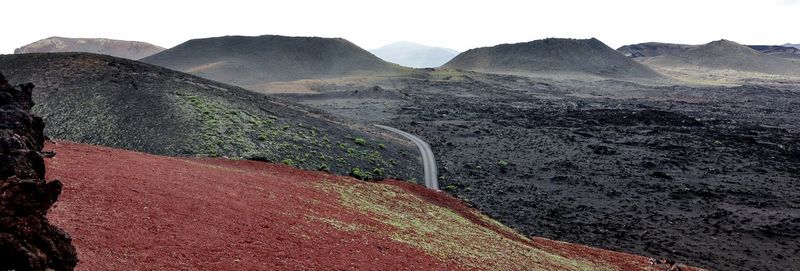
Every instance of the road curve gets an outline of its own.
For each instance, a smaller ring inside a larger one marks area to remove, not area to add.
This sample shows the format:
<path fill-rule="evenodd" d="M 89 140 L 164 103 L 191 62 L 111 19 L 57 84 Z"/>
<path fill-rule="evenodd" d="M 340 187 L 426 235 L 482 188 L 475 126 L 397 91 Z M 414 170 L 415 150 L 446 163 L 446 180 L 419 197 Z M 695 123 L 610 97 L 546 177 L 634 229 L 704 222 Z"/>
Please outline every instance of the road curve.
<path fill-rule="evenodd" d="M 391 127 L 375 124 L 374 126 L 399 134 L 409 139 L 416 144 L 421 154 L 424 168 L 424 181 L 427 188 L 435 190 L 439 190 L 436 162 L 430 146 L 427 142 L 414 135 L 401 130 Z"/>

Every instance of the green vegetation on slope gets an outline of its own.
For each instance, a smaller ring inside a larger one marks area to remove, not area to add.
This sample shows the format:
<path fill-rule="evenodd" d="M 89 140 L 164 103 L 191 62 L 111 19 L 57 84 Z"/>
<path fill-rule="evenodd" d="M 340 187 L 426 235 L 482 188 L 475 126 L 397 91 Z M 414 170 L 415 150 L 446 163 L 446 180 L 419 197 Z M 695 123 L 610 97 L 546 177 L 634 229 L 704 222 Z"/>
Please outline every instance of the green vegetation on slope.
<path fill-rule="evenodd" d="M 224 155 L 236 158 L 255 159 L 282 163 L 304 169 L 330 171 L 332 168 L 346 170 L 353 166 L 357 166 L 350 173 L 356 172 L 357 178 L 366 180 L 387 177 L 383 169 L 393 167 L 392 161 L 383 158 L 382 148 L 368 145 L 363 137 L 354 138 L 352 145 L 345 141 L 334 144 L 327 136 L 321 135 L 319 129 L 299 122 L 290 122 L 273 115 L 245 111 L 225 102 L 201 96 L 178 94 L 179 105 L 200 123 L 200 139 L 191 152 L 203 156 L 220 156 Z M 358 166 L 371 168 L 371 171 L 361 171 Z"/>

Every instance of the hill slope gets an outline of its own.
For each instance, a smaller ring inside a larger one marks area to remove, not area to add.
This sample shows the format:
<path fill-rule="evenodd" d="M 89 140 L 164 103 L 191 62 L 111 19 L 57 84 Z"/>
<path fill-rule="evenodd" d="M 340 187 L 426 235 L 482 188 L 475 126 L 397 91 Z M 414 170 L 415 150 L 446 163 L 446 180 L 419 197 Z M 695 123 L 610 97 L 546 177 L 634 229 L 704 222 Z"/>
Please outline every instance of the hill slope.
<path fill-rule="evenodd" d="M 143 59 L 146 62 L 222 82 L 249 88 L 259 88 L 260 85 L 272 82 L 347 76 L 352 75 L 378 74 L 402 70 L 400 66 L 388 63 L 344 39 L 319 38 L 315 37 L 291 37 L 267 35 L 258 37 L 230 36 L 191 40 L 160 53 Z"/>
<path fill-rule="evenodd" d="M 504 44 L 491 47 L 472 49 L 457 56 L 442 67 L 485 72 L 500 73 L 579 73 L 611 78 L 660 78 L 659 74 L 615 51 L 596 39 L 581 40 L 571 39 L 550 39 L 513 44 Z"/>
<path fill-rule="evenodd" d="M 24 46 L 15 50 L 14 54 L 35 53 L 64 52 L 84 52 L 102 54 L 123 58 L 137 60 L 163 51 L 165 48 L 143 42 L 118 40 L 98 38 L 75 38 L 49 37 Z"/>
<path fill-rule="evenodd" d="M 731 41 L 723 40 L 719 40 L 700 46 L 688 50 L 679 56 L 686 62 L 699 66 L 711 68 L 732 69 L 737 70 L 781 74 L 794 74 L 798 72 L 796 65 L 778 58 L 768 56 L 760 53 L 748 47 Z"/>
<path fill-rule="evenodd" d="M 668 270 L 664 265 L 653 264 L 646 258 L 538 238 L 530 239 L 522 236 L 451 197 L 403 182 L 391 181 L 379 183 L 360 182 L 354 179 L 298 170 L 284 166 L 250 161 L 233 161 L 221 159 L 171 158 L 72 143 L 62 142 L 47 147 L 56 151 L 58 156 L 47 160 L 48 178 L 59 178 L 65 183 L 59 206 L 48 215 L 53 222 L 70 232 L 81 257 L 78 270 L 170 270 L 181 269 L 204 270 Z"/>
<path fill-rule="evenodd" d="M 417 176 L 419 165 L 415 156 L 405 154 L 415 150 L 387 139 L 363 132 L 364 128 L 352 129 L 350 124 L 309 108 L 262 95 L 250 91 L 144 63 L 107 56 L 82 53 L 0 55 L 0 70 L 13 82 L 33 82 L 37 87 L 34 91 L 35 111 L 49 123 L 45 131 L 51 137 L 165 155 L 227 156 L 278 161 L 303 168 L 329 170 L 346 175 L 357 168 L 361 177 L 388 175 L 409 179 Z"/>
<path fill-rule="evenodd" d="M 638 59 L 639 61 L 660 72 L 679 78 L 701 81 L 707 80 L 713 81 L 729 81 L 746 80 L 750 78 L 762 78 L 769 79 L 778 76 L 788 76 L 793 77 L 800 76 L 800 65 L 792 61 L 785 59 L 761 53 L 746 46 L 728 40 L 720 40 L 703 45 L 694 47 L 677 54 L 660 55 L 654 57 Z"/>
<path fill-rule="evenodd" d="M 429 68 L 438 67 L 443 65 L 455 57 L 458 53 L 458 51 L 450 49 L 430 46 L 408 42 L 397 42 L 369 51 L 386 61 L 399 64 L 404 66 L 418 68 Z"/>

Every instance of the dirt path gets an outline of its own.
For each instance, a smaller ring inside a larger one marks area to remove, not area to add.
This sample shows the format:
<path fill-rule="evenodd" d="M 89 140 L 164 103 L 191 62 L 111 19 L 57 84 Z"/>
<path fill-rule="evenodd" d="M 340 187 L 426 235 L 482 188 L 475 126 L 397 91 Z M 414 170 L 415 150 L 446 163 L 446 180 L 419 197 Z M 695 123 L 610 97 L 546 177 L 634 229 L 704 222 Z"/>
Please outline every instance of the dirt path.
<path fill-rule="evenodd" d="M 425 175 L 424 180 L 425 186 L 434 190 L 439 190 L 436 161 L 430 146 L 429 144 L 420 138 L 414 135 L 398 129 L 381 125 L 375 125 L 375 126 L 401 135 L 412 141 L 418 148 L 422 157 Z"/>

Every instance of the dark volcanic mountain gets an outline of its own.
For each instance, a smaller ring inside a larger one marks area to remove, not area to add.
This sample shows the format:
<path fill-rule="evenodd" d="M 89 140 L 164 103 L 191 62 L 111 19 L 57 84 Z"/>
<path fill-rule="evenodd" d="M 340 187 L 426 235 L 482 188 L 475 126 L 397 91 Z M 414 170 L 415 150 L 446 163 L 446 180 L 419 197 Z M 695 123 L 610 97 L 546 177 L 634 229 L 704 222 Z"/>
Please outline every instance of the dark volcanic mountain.
<path fill-rule="evenodd" d="M 800 75 L 800 65 L 785 59 L 765 54 L 743 45 L 727 40 L 719 40 L 703 45 L 691 48 L 679 53 L 675 54 L 662 55 L 651 58 L 645 61 L 648 65 L 671 68 L 680 67 L 691 67 L 715 70 L 732 70 L 746 72 L 751 72 L 782 75 Z"/>
<path fill-rule="evenodd" d="M 571 39 L 558 39 L 553 38 L 522 43 L 512 44 L 504 44 L 491 47 L 472 49 L 457 56 L 442 67 L 494 73 L 545 73 L 549 74 L 570 73 L 586 74 L 611 78 L 661 78 L 658 73 L 628 58 L 594 38 L 585 40 Z"/>
<path fill-rule="evenodd" d="M 239 157 L 280 162 L 308 169 L 329 170 L 344 174 L 354 171 L 364 178 L 391 175 L 409 179 L 418 168 L 416 158 L 399 154 L 406 148 L 381 137 L 359 131 L 366 128 L 350 129 L 350 124 L 315 110 L 239 88 L 140 62 L 100 55 L 81 53 L 51 53 L 45 54 L 0 55 L 0 69 L 12 82 L 32 82 L 36 85 L 34 110 L 48 122 L 46 133 L 50 137 L 164 155 L 217 156 Z"/>
<path fill-rule="evenodd" d="M 457 55 L 458 51 L 450 49 L 430 46 L 408 42 L 397 42 L 369 51 L 377 56 L 389 62 L 396 63 L 404 66 L 418 68 L 427 68 L 438 67 L 445 64 Z"/>
<path fill-rule="evenodd" d="M 678 54 L 683 52 L 689 49 L 696 47 L 692 45 L 676 44 L 666 43 L 651 42 L 647 43 L 643 43 L 623 46 L 616 50 L 626 56 L 634 58 L 639 57 L 651 57 L 660 55 L 671 54 Z"/>
<path fill-rule="evenodd" d="M 789 46 L 763 45 L 748 45 L 750 48 L 765 54 L 783 58 L 800 58 L 800 48 L 793 47 Z"/>
<path fill-rule="evenodd" d="M 144 42 L 116 40 L 99 38 L 75 38 L 49 37 L 24 46 L 15 50 L 14 54 L 35 53 L 62 52 L 84 52 L 102 54 L 123 58 L 137 60 L 155 54 L 164 50 L 164 48 Z"/>
<path fill-rule="evenodd" d="M 245 87 L 258 88 L 259 85 L 271 82 L 336 77 L 352 75 L 365 75 L 395 72 L 403 68 L 398 65 L 388 63 L 346 40 L 338 38 L 292 37 L 267 35 L 258 37 L 236 36 L 229 36 L 191 40 L 153 56 L 143 59 L 143 61 L 210 79 Z"/>

